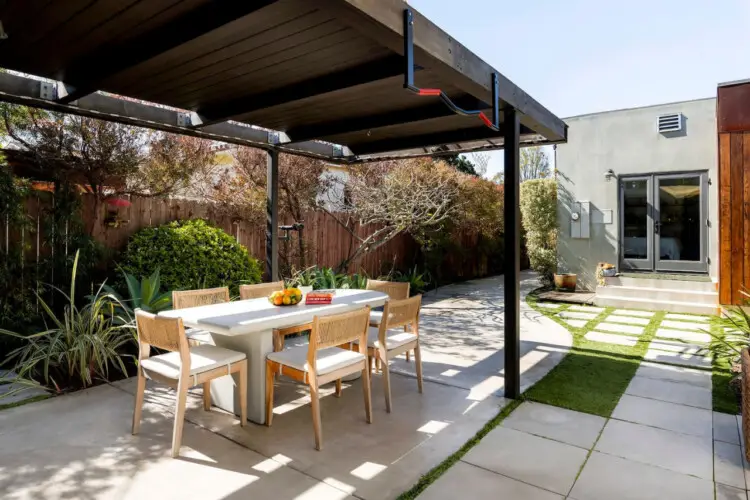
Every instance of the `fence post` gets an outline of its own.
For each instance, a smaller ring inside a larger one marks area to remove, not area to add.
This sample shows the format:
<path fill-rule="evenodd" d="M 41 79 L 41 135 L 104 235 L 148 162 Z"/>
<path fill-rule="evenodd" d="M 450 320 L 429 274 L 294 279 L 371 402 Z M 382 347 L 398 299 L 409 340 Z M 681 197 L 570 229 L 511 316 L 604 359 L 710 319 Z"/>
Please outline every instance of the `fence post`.
<path fill-rule="evenodd" d="M 278 169 L 278 151 L 268 150 L 267 155 L 267 213 L 266 236 L 266 273 L 271 281 L 278 281 L 279 277 L 278 270 Z"/>

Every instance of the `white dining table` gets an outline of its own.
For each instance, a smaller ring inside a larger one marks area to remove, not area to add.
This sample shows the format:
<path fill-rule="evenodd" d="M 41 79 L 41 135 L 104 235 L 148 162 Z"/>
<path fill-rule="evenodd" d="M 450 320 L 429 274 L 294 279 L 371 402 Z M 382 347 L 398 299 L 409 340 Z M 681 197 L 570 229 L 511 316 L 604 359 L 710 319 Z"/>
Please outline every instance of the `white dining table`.
<path fill-rule="evenodd" d="M 273 351 L 273 329 L 295 326 L 311 322 L 315 316 L 323 316 L 347 312 L 367 306 L 376 307 L 383 306 L 389 296 L 380 292 L 364 290 L 341 289 L 336 291 L 331 305 L 306 305 L 302 303 L 292 306 L 274 306 L 265 298 L 236 301 L 160 312 L 160 316 L 176 318 L 182 318 L 184 326 L 209 331 L 213 345 L 246 353 L 248 361 L 247 401 L 248 419 L 259 424 L 265 423 L 265 377 L 266 355 Z M 216 406 L 239 416 L 239 398 L 236 390 L 238 373 L 213 380 L 211 384 L 212 403 Z"/>

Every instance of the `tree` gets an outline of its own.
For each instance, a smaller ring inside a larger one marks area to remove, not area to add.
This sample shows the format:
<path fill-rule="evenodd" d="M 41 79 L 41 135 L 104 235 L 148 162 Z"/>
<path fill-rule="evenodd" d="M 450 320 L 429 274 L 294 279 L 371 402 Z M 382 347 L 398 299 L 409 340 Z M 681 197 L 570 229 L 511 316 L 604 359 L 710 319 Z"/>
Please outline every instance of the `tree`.
<path fill-rule="evenodd" d="M 528 180 L 546 178 L 552 175 L 552 171 L 550 167 L 548 155 L 542 147 L 536 146 L 534 147 L 521 148 L 520 152 L 519 165 L 520 170 L 519 172 L 520 182 L 524 182 Z M 498 173 L 493 177 L 493 181 L 500 184 L 504 183 L 504 177 L 503 173 Z"/>
<path fill-rule="evenodd" d="M 443 161 L 460 172 L 475 176 L 481 175 L 476 171 L 475 166 L 471 161 L 464 156 L 459 154 L 453 154 L 451 155 L 444 155 L 433 157 L 433 160 L 438 161 Z"/>
<path fill-rule="evenodd" d="M 557 209 L 557 182 L 553 179 L 533 179 L 522 184 L 520 190 L 520 207 L 522 224 L 526 234 L 526 244 L 532 269 L 538 272 L 541 283 L 546 286 L 550 285 L 553 280 L 553 275 L 557 269 L 557 238 L 558 232 Z"/>
<path fill-rule="evenodd" d="M 59 184 L 80 184 L 94 195 L 94 211 L 99 216 L 99 206 L 106 197 L 128 194 L 144 196 L 163 196 L 186 190 L 202 183 L 196 177 L 210 177 L 214 157 L 210 141 L 148 130 L 112 122 L 31 108 L 6 105 L 0 108 L 2 128 L 9 138 L 11 146 L 24 152 L 38 175 Z M 92 217 L 87 232 L 91 235 L 98 219 Z"/>
<path fill-rule="evenodd" d="M 348 214 L 328 212 L 343 227 L 347 229 L 356 245 L 352 247 L 346 259 L 340 263 L 338 271 L 345 270 L 358 258 L 380 247 L 403 232 L 420 234 L 446 226 L 460 215 L 463 204 L 461 183 L 466 176 L 445 163 L 422 158 L 352 166 L 346 184 L 348 196 Z M 354 221 L 373 230 L 365 235 L 355 230 Z"/>
<path fill-rule="evenodd" d="M 260 222 L 265 219 L 266 209 L 267 154 L 263 150 L 245 147 L 238 147 L 232 150 L 233 162 L 214 189 L 212 198 L 234 212 L 235 215 L 244 219 Z M 319 209 L 318 201 L 328 188 L 329 179 L 324 175 L 328 167 L 323 161 L 295 155 L 279 154 L 279 214 L 288 214 L 297 222 L 302 222 L 306 213 Z M 293 255 L 286 241 L 282 265 L 290 268 L 293 261 L 298 261 L 301 267 L 306 267 L 309 250 L 305 243 L 303 230 L 298 231 L 297 246 L 298 255 Z"/>
<path fill-rule="evenodd" d="M 473 162 L 475 171 L 478 176 L 484 176 L 487 172 L 490 159 L 491 158 L 490 153 L 486 152 L 480 152 L 476 153 L 471 153 L 471 161 Z"/>

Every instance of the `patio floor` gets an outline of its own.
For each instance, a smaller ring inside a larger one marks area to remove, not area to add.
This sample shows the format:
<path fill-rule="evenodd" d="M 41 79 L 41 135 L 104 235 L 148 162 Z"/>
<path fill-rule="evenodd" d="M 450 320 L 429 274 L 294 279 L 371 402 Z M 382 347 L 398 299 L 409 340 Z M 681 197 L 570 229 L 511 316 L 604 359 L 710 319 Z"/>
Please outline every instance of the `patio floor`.
<path fill-rule="evenodd" d="M 174 392 L 157 385 L 149 385 L 140 435 L 129 435 L 135 382 L 131 379 L 0 412 L 0 490 L 5 498 L 181 498 L 221 499 L 242 498 L 362 498 L 371 499 L 394 498 L 414 484 L 421 476 L 458 449 L 508 402 L 502 398 L 502 306 L 501 279 L 493 278 L 444 288 L 426 298 L 422 324 L 423 360 L 426 377 L 424 395 L 419 395 L 411 372 L 414 363 L 396 362 L 392 379 L 393 413 L 385 413 L 380 375 L 373 382 L 374 424 L 365 424 L 360 381 L 346 384 L 342 399 L 334 398 L 331 386 L 325 387 L 321 408 L 324 444 L 322 452 L 314 451 L 308 393 L 304 387 L 282 379 L 277 388 L 274 424 L 272 428 L 250 424 L 242 429 L 235 417 L 214 409 L 208 413 L 201 409 L 200 389 L 191 393 L 180 459 L 169 459 Z M 546 373 L 561 358 L 571 340 L 565 328 L 522 305 L 522 385 L 528 386 Z M 533 275 L 525 274 L 524 291 L 533 288 Z"/>

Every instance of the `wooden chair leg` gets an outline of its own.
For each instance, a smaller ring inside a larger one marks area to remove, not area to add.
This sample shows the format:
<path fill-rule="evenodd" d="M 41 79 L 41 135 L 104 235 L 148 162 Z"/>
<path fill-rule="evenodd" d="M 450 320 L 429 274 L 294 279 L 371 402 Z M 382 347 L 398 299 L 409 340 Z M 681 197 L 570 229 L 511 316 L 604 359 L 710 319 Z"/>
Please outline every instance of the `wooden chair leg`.
<path fill-rule="evenodd" d="M 278 332 L 273 332 L 273 348 L 274 352 L 276 352 L 283 351 L 284 347 L 284 336 L 280 335 L 280 333 Z"/>
<path fill-rule="evenodd" d="M 203 406 L 205 411 L 209 411 L 211 407 L 210 381 L 203 382 Z"/>
<path fill-rule="evenodd" d="M 410 360 L 410 351 L 406 351 L 405 356 L 406 354 L 406 361 L 409 362 Z M 416 357 L 416 354 L 415 355 Z"/>
<path fill-rule="evenodd" d="M 341 397 L 342 393 L 342 381 L 341 379 L 337 379 L 336 382 L 336 389 L 335 396 L 339 398 Z"/>
<path fill-rule="evenodd" d="M 322 429 L 320 411 L 319 391 L 317 384 L 317 380 L 314 379 L 315 375 L 312 375 L 310 385 L 312 415 L 315 439 L 315 448 L 320 451 L 322 447 Z"/>
<path fill-rule="evenodd" d="M 240 411 L 240 425 L 244 427 L 247 421 L 247 360 L 243 360 L 240 365 L 238 391 L 239 389 Z"/>
<path fill-rule="evenodd" d="M 366 416 L 366 420 L 368 423 L 372 423 L 372 411 L 371 388 L 371 375 L 368 369 L 366 368 L 362 370 L 362 382 Z"/>
<path fill-rule="evenodd" d="M 414 349 L 415 364 L 418 386 L 418 388 L 420 395 L 423 391 L 423 379 L 422 370 L 421 355 L 420 346 L 418 342 Z"/>
<path fill-rule="evenodd" d="M 379 356 L 376 356 L 375 365 L 376 363 L 376 372 L 381 372 L 382 370 L 382 364 L 381 360 Z"/>
<path fill-rule="evenodd" d="M 266 391 L 265 395 L 266 399 L 266 425 L 270 427 L 272 424 L 274 398 L 274 389 L 275 373 L 273 364 L 269 362 L 266 362 Z"/>
<path fill-rule="evenodd" d="M 368 366 L 367 368 L 370 373 L 372 373 L 374 358 L 374 356 L 370 355 L 368 355 Z"/>
<path fill-rule="evenodd" d="M 175 458 L 179 456 L 185 416 L 186 403 L 188 388 L 188 382 L 186 378 L 184 378 L 179 381 L 177 392 L 177 397 L 175 413 L 175 420 L 173 429 L 172 450 L 172 457 Z"/>
<path fill-rule="evenodd" d="M 138 367 L 138 375 L 136 392 L 132 426 L 132 434 L 134 435 L 138 433 L 140 428 L 142 409 L 145 391 L 146 379 L 141 369 Z"/>
<path fill-rule="evenodd" d="M 387 353 L 381 353 L 382 361 L 382 371 L 384 387 L 386 407 L 386 410 L 389 414 L 391 411 L 391 397 L 390 376 L 387 355 Z"/>

